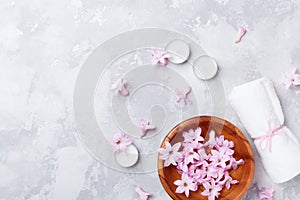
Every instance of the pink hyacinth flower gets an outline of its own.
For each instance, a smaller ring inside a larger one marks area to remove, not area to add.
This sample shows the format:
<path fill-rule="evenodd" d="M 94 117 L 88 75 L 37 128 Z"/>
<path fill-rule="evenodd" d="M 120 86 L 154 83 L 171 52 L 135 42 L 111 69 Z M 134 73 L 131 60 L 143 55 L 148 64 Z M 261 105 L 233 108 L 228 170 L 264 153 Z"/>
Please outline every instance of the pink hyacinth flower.
<path fill-rule="evenodd" d="M 173 183 L 178 186 L 179 187 L 177 187 L 175 192 L 178 193 L 185 193 L 186 197 L 189 197 L 189 192 L 192 191 L 196 191 L 198 188 L 197 183 L 195 183 L 193 179 L 187 175 L 186 174 L 182 174 L 182 178 L 181 180 L 177 180 Z"/>
<path fill-rule="evenodd" d="M 234 150 L 232 148 L 234 147 L 234 143 L 231 141 L 225 140 L 223 135 L 221 136 L 216 138 L 216 142 L 217 146 L 216 144 L 218 150 L 221 154 L 228 155 L 232 155 L 234 154 Z"/>
<path fill-rule="evenodd" d="M 240 182 L 236 180 L 235 180 L 230 176 L 228 171 L 225 171 L 224 175 L 224 179 L 221 181 L 219 181 L 219 184 L 224 185 L 225 185 L 225 187 L 229 190 L 232 184 L 236 184 Z"/>
<path fill-rule="evenodd" d="M 216 164 L 212 163 L 211 163 L 206 167 L 207 177 L 210 178 L 217 178 L 219 175 L 219 170 L 222 170 L 218 167 L 214 165 Z"/>
<path fill-rule="evenodd" d="M 154 49 L 152 53 L 152 65 L 154 65 L 158 64 L 162 66 L 166 66 L 168 63 L 168 59 L 172 56 L 166 51 L 162 51 L 155 49 Z"/>
<path fill-rule="evenodd" d="M 140 122 L 140 127 L 142 132 L 141 137 L 142 139 L 147 133 L 147 131 L 152 130 L 156 129 L 155 128 L 155 126 L 151 125 L 150 122 L 143 119 L 141 119 Z"/>
<path fill-rule="evenodd" d="M 189 100 L 187 96 L 189 96 L 187 95 L 191 92 L 192 88 L 191 87 L 187 87 L 186 90 L 182 91 L 177 90 L 179 89 L 176 90 L 177 96 L 176 102 L 178 103 L 182 101 L 184 102 L 184 105 L 190 104 L 192 103 L 191 100 Z"/>
<path fill-rule="evenodd" d="M 124 96 L 128 96 L 129 95 L 129 91 L 127 90 L 126 81 L 125 81 L 122 79 L 117 79 L 119 80 L 115 80 L 111 86 L 111 90 L 114 90 L 116 94 L 118 93 Z"/>
<path fill-rule="evenodd" d="M 212 155 L 211 155 L 209 160 L 215 164 L 217 166 L 221 167 L 225 169 L 226 167 L 226 162 L 230 160 L 230 156 L 225 154 L 223 154 L 216 150 L 213 150 L 211 151 Z"/>
<path fill-rule="evenodd" d="M 136 193 L 139 195 L 139 200 L 148 200 L 148 199 L 151 194 L 144 191 L 143 190 L 141 187 L 137 186 L 135 188 Z"/>
<path fill-rule="evenodd" d="M 111 144 L 113 148 L 113 152 L 123 151 L 127 151 L 127 146 L 133 143 L 133 139 L 128 138 L 126 134 L 117 132 L 114 135 L 113 142 L 112 140 Z"/>
<path fill-rule="evenodd" d="M 299 86 L 300 84 L 300 74 L 298 74 L 296 73 L 297 69 L 298 68 L 294 67 L 285 73 L 283 73 L 283 82 L 284 86 L 288 89 L 292 86 Z"/>
<path fill-rule="evenodd" d="M 187 132 L 183 132 L 184 142 L 185 145 L 187 146 L 191 146 L 190 145 L 195 149 L 198 149 L 202 147 L 203 146 L 201 142 L 205 141 L 204 140 L 204 139 L 201 135 L 202 130 L 199 126 L 196 130 L 191 129 Z M 185 144 L 190 144 L 188 145 Z"/>
<path fill-rule="evenodd" d="M 209 138 L 207 142 L 204 144 L 204 146 L 210 148 L 211 149 L 216 146 L 216 140 L 215 131 L 213 130 L 211 130 L 209 134 Z"/>
<path fill-rule="evenodd" d="M 175 166 L 177 165 L 177 162 L 180 157 L 181 159 L 181 153 L 179 152 L 178 151 L 181 146 L 181 143 L 179 142 L 175 144 L 172 147 L 171 144 L 169 142 L 165 142 L 165 148 L 162 148 L 158 149 L 158 152 L 161 154 L 159 158 L 162 160 L 164 160 L 164 167 L 166 167 L 170 165 L 171 164 Z"/>
<path fill-rule="evenodd" d="M 233 157 L 232 157 L 229 162 L 229 165 L 226 166 L 226 169 L 231 169 L 231 168 L 235 170 L 237 169 L 239 165 L 243 165 L 245 162 L 243 159 L 237 160 Z"/>
<path fill-rule="evenodd" d="M 218 184 L 215 183 L 214 179 L 212 179 L 212 180 L 208 182 L 204 182 L 203 185 L 205 189 L 201 194 L 204 196 L 208 196 L 208 200 L 215 200 L 215 198 L 218 198 L 221 190 L 222 190 L 222 186 Z"/>
<path fill-rule="evenodd" d="M 275 190 L 273 186 L 269 186 L 268 188 L 264 188 L 264 187 L 260 189 L 259 190 L 257 195 L 258 199 L 259 200 L 273 200 L 273 194 Z"/>
<path fill-rule="evenodd" d="M 240 27 L 238 30 L 235 41 L 235 43 L 239 43 L 243 37 L 246 33 L 247 31 L 245 27 Z"/>
<path fill-rule="evenodd" d="M 186 163 L 182 162 L 178 162 L 177 166 L 177 170 L 183 173 L 188 173 L 189 172 L 188 165 Z"/>
<path fill-rule="evenodd" d="M 193 147 L 191 146 L 190 146 L 186 148 L 185 149 L 183 153 L 184 161 L 185 164 L 189 164 L 190 163 L 194 164 L 194 163 L 195 160 L 199 160 L 200 158 L 199 154 L 196 152 L 195 152 Z"/>

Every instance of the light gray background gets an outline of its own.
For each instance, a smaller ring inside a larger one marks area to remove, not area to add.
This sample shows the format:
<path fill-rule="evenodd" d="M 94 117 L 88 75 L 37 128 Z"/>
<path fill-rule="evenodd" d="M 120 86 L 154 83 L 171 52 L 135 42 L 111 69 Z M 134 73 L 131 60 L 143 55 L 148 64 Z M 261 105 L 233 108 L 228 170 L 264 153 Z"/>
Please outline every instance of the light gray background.
<path fill-rule="evenodd" d="M 292 0 L 232 1 L 228 0 L 180 1 L 176 0 L 152 1 L 114 1 L 46 0 L 16 1 L 0 0 L 0 95 L 0 200 L 18 200 L 23 199 L 38 200 L 42 199 L 67 200 L 138 199 L 133 189 L 135 184 L 139 184 L 148 191 L 154 194 L 152 199 L 169 199 L 159 183 L 156 173 L 140 175 L 120 173 L 104 167 L 93 159 L 84 149 L 78 139 L 73 118 L 72 97 L 75 81 L 81 65 L 87 57 L 100 43 L 121 32 L 144 27 L 155 27 L 171 29 L 181 32 L 198 41 L 209 54 L 216 59 L 220 67 L 220 75 L 227 93 L 235 85 L 263 76 L 270 77 L 274 82 L 283 106 L 287 124 L 300 139 L 300 89 L 286 90 L 280 84 L 280 74 L 293 66 L 300 68 L 300 2 Z M 297 199 L 300 188 L 300 176 L 287 183 L 276 185 L 275 199 Z M 254 181 L 260 186 L 269 186 L 271 183 L 257 159 L 257 169 Z M 234 44 L 236 29 L 241 25 L 246 25 L 249 31 L 240 44 Z M 229 106 L 226 111 L 226 118 L 243 128 Z M 253 188 L 244 199 L 255 199 Z"/>

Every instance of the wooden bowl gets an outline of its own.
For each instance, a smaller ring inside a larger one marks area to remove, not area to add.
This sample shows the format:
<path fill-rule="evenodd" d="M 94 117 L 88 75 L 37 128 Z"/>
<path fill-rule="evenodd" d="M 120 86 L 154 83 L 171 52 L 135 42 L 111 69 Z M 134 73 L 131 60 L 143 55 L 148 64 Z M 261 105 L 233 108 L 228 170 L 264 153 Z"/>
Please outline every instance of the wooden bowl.
<path fill-rule="evenodd" d="M 216 117 L 210 116 L 202 116 L 198 117 L 195 117 L 182 122 L 174 127 L 168 134 L 162 142 L 161 147 L 165 147 L 166 140 L 172 144 L 183 141 L 182 133 L 191 129 L 195 129 L 201 126 L 202 132 L 202 136 L 208 141 L 208 133 L 212 130 L 216 131 L 216 135 L 224 135 L 225 139 L 233 141 L 235 145 L 234 149 L 235 151 L 234 156 L 237 160 L 242 159 L 245 161 L 245 165 L 241 165 L 235 170 L 231 170 L 230 175 L 235 179 L 239 181 L 239 183 L 231 186 L 230 191 L 225 188 L 221 191 L 218 200 L 238 200 L 242 198 L 249 188 L 252 182 L 254 174 L 255 168 L 254 158 L 252 150 L 247 140 L 241 131 L 235 126 L 229 122 L 225 120 Z M 190 191 L 189 198 L 182 194 L 175 193 L 177 186 L 173 184 L 175 180 L 181 179 L 181 175 L 177 172 L 176 167 L 173 166 L 163 167 L 164 160 L 158 159 L 158 172 L 160 180 L 164 188 L 169 195 L 175 200 L 203 200 L 208 198 L 200 194 L 202 190 L 201 187 L 195 192 Z"/>

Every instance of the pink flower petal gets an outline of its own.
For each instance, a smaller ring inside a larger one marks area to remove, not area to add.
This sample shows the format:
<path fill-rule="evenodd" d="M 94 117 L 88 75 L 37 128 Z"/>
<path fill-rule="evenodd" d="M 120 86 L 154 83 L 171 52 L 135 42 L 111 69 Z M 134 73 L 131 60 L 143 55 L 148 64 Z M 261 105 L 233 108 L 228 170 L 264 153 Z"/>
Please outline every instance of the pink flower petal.
<path fill-rule="evenodd" d="M 139 199 L 142 200 L 148 200 L 148 199 L 151 194 L 146 192 L 144 192 L 142 188 L 138 186 L 136 186 L 135 189 L 136 193 L 139 195 Z"/>
<path fill-rule="evenodd" d="M 262 187 L 264 188 L 260 188 L 257 195 L 258 199 L 259 200 L 273 200 L 273 194 L 275 190 L 273 186 L 269 186 L 268 188 Z"/>
<path fill-rule="evenodd" d="M 141 138 L 142 138 L 146 135 L 148 131 L 156 129 L 155 128 L 155 126 L 151 125 L 150 122 L 143 119 L 141 119 L 140 122 L 140 126 L 142 134 L 141 133 Z"/>
<path fill-rule="evenodd" d="M 239 43 L 243 37 L 246 33 L 247 31 L 245 27 L 240 27 L 238 30 L 235 41 L 235 43 Z"/>
<path fill-rule="evenodd" d="M 283 84 L 286 88 L 287 89 L 291 88 L 291 86 L 299 86 L 300 84 L 300 74 L 296 74 L 297 69 L 294 67 L 292 68 L 286 72 L 282 74 L 282 82 Z"/>

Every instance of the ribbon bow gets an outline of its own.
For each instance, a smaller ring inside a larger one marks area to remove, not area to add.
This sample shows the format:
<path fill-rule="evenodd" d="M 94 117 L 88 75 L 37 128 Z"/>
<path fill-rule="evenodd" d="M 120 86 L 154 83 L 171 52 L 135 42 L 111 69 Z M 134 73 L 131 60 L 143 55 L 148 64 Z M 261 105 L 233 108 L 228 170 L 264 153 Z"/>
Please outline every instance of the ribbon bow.
<path fill-rule="evenodd" d="M 279 131 L 284 127 L 284 124 L 283 124 L 276 128 L 275 126 L 274 128 L 275 124 L 276 123 L 270 123 L 273 121 L 269 120 L 268 122 L 269 130 L 265 135 L 254 138 L 254 140 L 261 140 L 259 144 L 261 149 L 264 150 L 265 150 L 267 147 L 270 152 L 271 152 L 271 138 Z M 262 144 L 265 140 L 266 142 L 266 144 L 264 148 L 263 149 Z"/>

